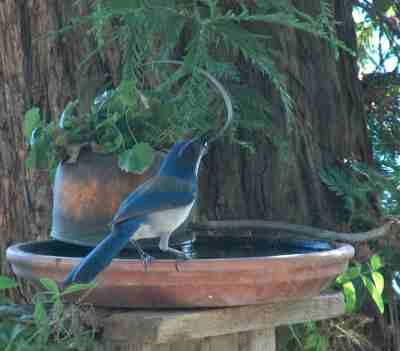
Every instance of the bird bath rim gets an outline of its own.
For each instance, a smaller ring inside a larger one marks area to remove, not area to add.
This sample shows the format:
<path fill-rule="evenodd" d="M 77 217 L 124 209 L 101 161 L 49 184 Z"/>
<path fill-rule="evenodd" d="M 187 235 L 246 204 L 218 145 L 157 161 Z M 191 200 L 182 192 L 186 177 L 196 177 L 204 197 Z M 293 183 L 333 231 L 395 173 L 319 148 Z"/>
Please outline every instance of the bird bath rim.
<path fill-rule="evenodd" d="M 148 266 L 147 271 L 140 259 L 115 259 L 107 269 L 98 276 L 97 285 L 83 300 L 96 306 L 126 308 L 189 308 L 234 306 L 260 304 L 276 301 L 316 296 L 338 275 L 344 271 L 354 253 L 353 247 L 346 244 L 334 245 L 331 250 L 301 254 L 293 254 L 272 256 L 221 258 L 197 258 L 187 261 L 177 261 L 173 259 L 157 259 Z M 47 256 L 43 254 L 34 254 L 21 250 L 28 245 L 39 245 L 44 242 L 31 242 L 14 245 L 7 249 L 7 257 L 16 275 L 36 283 L 40 278 L 45 277 L 55 280 L 61 286 L 63 279 L 81 258 L 77 257 Z M 70 299 L 77 300 L 77 296 Z"/>
<path fill-rule="evenodd" d="M 332 249 L 324 249 L 312 251 L 305 253 L 281 254 L 277 255 L 255 256 L 228 257 L 222 258 L 217 257 L 213 258 L 192 258 L 188 260 L 178 260 L 180 262 L 186 264 L 191 262 L 195 262 L 197 263 L 201 261 L 208 262 L 217 261 L 232 261 L 230 262 L 248 260 L 268 260 L 284 258 L 287 259 L 294 259 L 300 256 L 314 257 L 325 256 L 329 252 L 330 256 L 338 256 L 353 257 L 355 252 L 354 248 L 350 244 L 330 244 Z M 59 240 L 52 240 L 36 241 L 31 241 L 15 244 L 7 248 L 7 257 L 9 252 L 12 255 L 17 254 L 22 256 L 27 255 L 31 257 L 32 253 L 21 250 L 21 247 L 40 244 L 56 242 Z M 78 262 L 83 258 L 81 257 L 65 256 L 46 254 L 40 254 L 34 253 L 35 257 L 44 257 L 58 259 L 66 259 Z M 141 258 L 121 258 L 117 257 L 113 259 L 113 263 L 129 261 L 129 263 L 137 263 L 143 265 Z M 156 263 L 175 263 L 177 259 L 173 258 L 169 259 L 163 258 L 157 258 L 149 264 L 149 268 Z M 69 244 L 74 245 L 74 243 L 70 243 L 62 242 L 65 244 Z"/>

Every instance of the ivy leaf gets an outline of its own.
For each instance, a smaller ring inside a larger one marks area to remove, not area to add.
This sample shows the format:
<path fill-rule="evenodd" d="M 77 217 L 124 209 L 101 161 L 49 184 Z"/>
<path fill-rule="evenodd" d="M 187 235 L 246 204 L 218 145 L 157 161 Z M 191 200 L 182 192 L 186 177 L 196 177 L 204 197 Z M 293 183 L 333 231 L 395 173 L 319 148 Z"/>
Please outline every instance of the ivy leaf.
<path fill-rule="evenodd" d="M 33 130 L 41 125 L 40 111 L 39 108 L 34 107 L 27 111 L 24 116 L 23 128 L 23 132 L 26 139 L 30 140 Z"/>
<path fill-rule="evenodd" d="M 13 279 L 6 276 L 0 276 L 0 290 L 5 289 L 13 288 L 17 286 L 17 282 Z"/>
<path fill-rule="evenodd" d="M 143 173 L 150 167 L 153 162 L 154 158 L 154 151 L 152 147 L 147 143 L 136 143 L 132 148 L 125 151 L 120 154 L 118 159 L 119 167 L 123 170 L 127 172 L 131 172 L 139 174 Z"/>
<path fill-rule="evenodd" d="M 373 281 L 375 286 L 378 291 L 379 294 L 382 295 L 384 288 L 384 279 L 383 275 L 379 272 L 373 272 L 371 273 Z"/>
<path fill-rule="evenodd" d="M 372 298 L 381 314 L 385 313 L 384 312 L 384 303 L 382 295 L 379 291 L 377 287 L 376 287 L 371 279 L 365 276 L 362 276 L 362 280 L 365 286 L 369 292 Z"/>
<path fill-rule="evenodd" d="M 49 167 L 49 163 L 52 156 L 52 149 L 48 146 L 51 145 L 51 141 L 45 136 L 35 132 L 36 137 L 35 138 L 34 143 L 31 144 L 31 148 L 29 152 L 28 156 L 25 160 L 25 164 L 27 168 L 31 169 L 35 168 L 40 169 L 46 169 Z"/>
<path fill-rule="evenodd" d="M 361 265 L 357 264 L 356 266 L 349 268 L 342 274 L 338 276 L 336 280 L 337 284 L 338 284 L 342 285 L 359 277 L 361 273 Z"/>
<path fill-rule="evenodd" d="M 384 265 L 380 256 L 378 255 L 373 255 L 370 259 L 370 263 L 373 271 L 376 271 L 383 267 L 383 265 Z"/>
<path fill-rule="evenodd" d="M 354 286 L 352 282 L 349 281 L 344 284 L 343 285 L 343 293 L 345 298 L 346 312 L 350 312 L 354 311 L 356 304 L 357 299 L 356 298 L 356 291 Z"/>

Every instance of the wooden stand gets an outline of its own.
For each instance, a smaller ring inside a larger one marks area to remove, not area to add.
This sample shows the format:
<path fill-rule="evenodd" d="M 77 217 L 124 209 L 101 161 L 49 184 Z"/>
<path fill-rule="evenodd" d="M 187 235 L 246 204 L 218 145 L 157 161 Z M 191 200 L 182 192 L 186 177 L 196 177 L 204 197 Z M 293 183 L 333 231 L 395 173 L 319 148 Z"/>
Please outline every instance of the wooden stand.
<path fill-rule="evenodd" d="M 341 294 L 332 294 L 311 298 L 258 305 L 211 309 L 150 311 L 146 310 L 122 311 L 115 311 L 104 317 L 101 323 L 104 327 L 102 342 L 103 351 L 276 351 L 275 334 L 275 328 L 278 326 L 336 317 L 344 313 L 344 302 Z"/>

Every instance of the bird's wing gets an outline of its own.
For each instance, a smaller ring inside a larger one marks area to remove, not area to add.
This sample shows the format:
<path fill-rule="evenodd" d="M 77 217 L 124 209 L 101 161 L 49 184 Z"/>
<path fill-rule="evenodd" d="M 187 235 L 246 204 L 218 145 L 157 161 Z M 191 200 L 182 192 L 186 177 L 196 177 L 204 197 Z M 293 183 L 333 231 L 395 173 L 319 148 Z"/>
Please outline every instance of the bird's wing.
<path fill-rule="evenodd" d="M 124 221 L 146 215 L 155 212 L 175 208 L 189 206 L 195 199 L 195 193 L 189 183 L 178 180 L 174 178 L 164 177 L 156 177 L 151 179 L 129 196 L 122 204 L 112 220 L 112 224 L 116 224 Z"/>

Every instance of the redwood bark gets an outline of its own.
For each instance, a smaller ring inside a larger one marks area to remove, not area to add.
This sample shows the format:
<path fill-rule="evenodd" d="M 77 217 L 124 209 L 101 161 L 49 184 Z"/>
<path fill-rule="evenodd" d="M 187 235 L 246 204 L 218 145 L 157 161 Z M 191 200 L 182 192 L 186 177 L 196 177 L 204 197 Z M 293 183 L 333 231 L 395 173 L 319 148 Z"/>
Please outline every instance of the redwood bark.
<path fill-rule="evenodd" d="M 245 62 L 237 61 L 242 73 L 242 80 L 258 88 L 271 103 L 273 132 L 287 140 L 287 150 L 282 150 L 257 132 L 242 132 L 240 137 L 256 143 L 257 155 L 249 155 L 238 146 L 224 143 L 210 153 L 203 181 L 203 188 L 201 206 L 202 215 L 210 219 L 262 219 L 302 223 L 332 229 L 341 225 L 337 198 L 329 192 L 321 181 L 319 174 L 322 168 L 350 158 L 368 163 L 372 162 L 372 155 L 366 127 L 366 121 L 357 67 L 356 58 L 341 50 L 338 60 L 328 43 L 309 34 L 291 29 L 274 26 L 264 26 L 263 33 L 272 36 L 274 48 L 279 51 L 278 64 L 281 72 L 285 73 L 290 94 L 295 101 L 294 121 L 290 124 L 277 95 L 270 83 Z M 351 49 L 356 50 L 356 40 L 351 1 L 332 1 L 335 11 L 335 18 L 340 23 L 337 27 L 338 37 Z M 302 10 L 310 13 L 318 12 L 320 0 L 293 1 Z"/>

